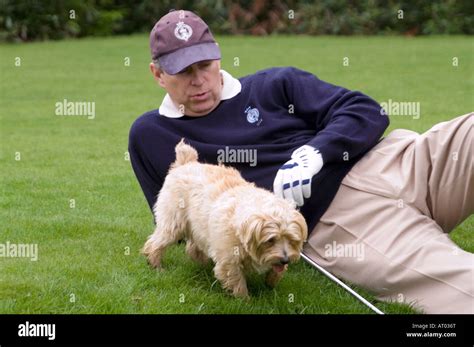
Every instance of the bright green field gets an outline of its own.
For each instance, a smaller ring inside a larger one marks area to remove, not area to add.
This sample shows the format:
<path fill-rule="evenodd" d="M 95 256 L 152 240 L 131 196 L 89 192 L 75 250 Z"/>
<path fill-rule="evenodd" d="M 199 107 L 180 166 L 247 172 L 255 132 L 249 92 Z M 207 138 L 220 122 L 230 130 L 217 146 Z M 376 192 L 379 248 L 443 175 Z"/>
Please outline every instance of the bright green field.
<path fill-rule="evenodd" d="M 250 280 L 251 301 L 247 302 L 229 297 L 214 280 L 210 266 L 203 268 L 186 258 L 183 245 L 171 248 L 165 259 L 167 269 L 163 274 L 150 270 L 139 250 L 153 229 L 152 217 L 126 156 L 129 127 L 140 114 L 158 107 L 165 93 L 156 86 L 148 69 L 149 56 L 147 35 L 12 45 L 0 45 L 1 147 L 0 243 L 37 243 L 40 257 L 36 262 L 23 258 L 0 258 L 0 313 L 372 313 L 364 305 L 302 261 L 292 267 L 276 290 L 267 289 L 259 277 Z M 474 110 L 474 41 L 468 37 L 405 38 L 401 37 L 271 37 L 267 38 L 225 37 L 219 39 L 223 52 L 222 68 L 238 77 L 269 67 L 292 65 L 312 72 L 324 80 L 366 93 L 380 102 L 389 100 L 421 102 L 421 117 L 392 116 L 390 130 L 402 127 L 422 132 L 439 122 Z M 96 107 L 95 120 L 83 116 L 55 116 L 55 103 L 63 101 L 95 101 Z M 453 239 L 464 249 L 474 252 L 474 220 L 472 216 L 452 233 Z M 409 313 L 415 312 L 405 305 L 376 303 L 386 313 Z M 343 57 L 349 57 L 349 66 L 343 67 Z M 21 58 L 21 66 L 15 67 L 15 57 Z M 130 57 L 130 66 L 124 66 L 124 57 Z M 453 57 L 458 57 L 458 67 L 452 65 Z M 234 56 L 239 58 L 239 66 L 234 66 Z M 75 208 L 70 207 L 71 199 L 75 200 Z"/>

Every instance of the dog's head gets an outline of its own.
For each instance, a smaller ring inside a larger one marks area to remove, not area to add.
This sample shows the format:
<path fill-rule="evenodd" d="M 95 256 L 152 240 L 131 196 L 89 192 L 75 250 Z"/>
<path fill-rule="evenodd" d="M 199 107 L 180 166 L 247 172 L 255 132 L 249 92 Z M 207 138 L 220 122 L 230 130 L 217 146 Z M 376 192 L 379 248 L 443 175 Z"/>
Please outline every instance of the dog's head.
<path fill-rule="evenodd" d="M 277 272 L 283 271 L 286 264 L 298 260 L 304 243 L 307 237 L 307 225 L 302 215 L 294 208 L 276 208 L 265 213 L 250 214 L 242 224 L 239 233 L 240 240 L 244 249 L 254 261 L 260 266 L 266 268 L 272 268 Z"/>

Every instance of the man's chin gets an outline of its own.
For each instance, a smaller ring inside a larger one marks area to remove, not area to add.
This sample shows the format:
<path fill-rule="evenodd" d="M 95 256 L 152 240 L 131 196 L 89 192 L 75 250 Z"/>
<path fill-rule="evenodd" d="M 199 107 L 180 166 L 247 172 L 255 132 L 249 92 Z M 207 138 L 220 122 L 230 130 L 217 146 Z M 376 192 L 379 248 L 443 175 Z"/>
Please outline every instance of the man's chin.
<path fill-rule="evenodd" d="M 204 116 L 208 114 L 214 110 L 217 106 L 218 105 L 208 105 L 211 103 L 200 103 L 202 104 L 193 105 L 193 106 L 190 110 L 189 114 L 187 114 L 187 115 L 195 117 Z"/>

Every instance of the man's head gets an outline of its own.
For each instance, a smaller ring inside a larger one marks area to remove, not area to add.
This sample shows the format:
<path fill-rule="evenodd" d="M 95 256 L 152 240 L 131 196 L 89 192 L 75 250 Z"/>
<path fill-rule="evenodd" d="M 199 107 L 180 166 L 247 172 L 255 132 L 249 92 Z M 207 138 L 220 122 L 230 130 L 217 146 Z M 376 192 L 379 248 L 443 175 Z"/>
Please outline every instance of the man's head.
<path fill-rule="evenodd" d="M 162 17 L 155 25 L 150 35 L 150 44 L 152 59 L 150 66 L 151 71 L 160 86 L 165 88 L 173 102 L 183 114 L 191 116 L 202 116 L 208 114 L 217 107 L 220 101 L 223 81 L 220 71 L 220 50 L 205 22 L 191 11 L 173 11 Z"/>

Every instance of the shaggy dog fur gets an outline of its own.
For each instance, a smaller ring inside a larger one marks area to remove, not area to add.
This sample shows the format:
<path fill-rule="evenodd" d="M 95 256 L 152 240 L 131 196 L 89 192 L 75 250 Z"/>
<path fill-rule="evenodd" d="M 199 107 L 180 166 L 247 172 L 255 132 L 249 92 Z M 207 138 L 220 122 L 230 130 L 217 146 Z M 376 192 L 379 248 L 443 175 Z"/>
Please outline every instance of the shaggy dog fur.
<path fill-rule="evenodd" d="M 307 226 L 303 217 L 289 201 L 277 197 L 272 193 L 244 180 L 235 168 L 199 163 L 197 151 L 182 140 L 176 147 L 176 161 L 172 164 L 154 207 L 156 228 L 145 244 L 142 252 L 146 255 L 151 266 L 160 268 L 163 254 L 166 248 L 182 239 L 186 239 L 186 252 L 195 261 L 206 263 L 210 257 L 215 264 L 214 273 L 224 288 L 230 291 L 237 297 L 247 297 L 248 293 L 245 275 L 250 272 L 266 273 L 266 283 L 273 287 L 278 283 L 287 268 L 287 263 L 299 260 L 301 248 L 307 237 Z"/>

